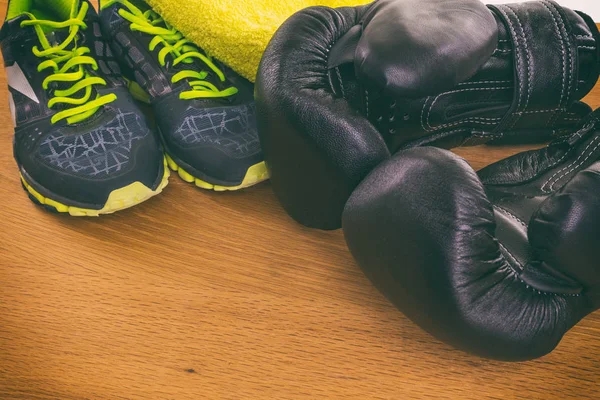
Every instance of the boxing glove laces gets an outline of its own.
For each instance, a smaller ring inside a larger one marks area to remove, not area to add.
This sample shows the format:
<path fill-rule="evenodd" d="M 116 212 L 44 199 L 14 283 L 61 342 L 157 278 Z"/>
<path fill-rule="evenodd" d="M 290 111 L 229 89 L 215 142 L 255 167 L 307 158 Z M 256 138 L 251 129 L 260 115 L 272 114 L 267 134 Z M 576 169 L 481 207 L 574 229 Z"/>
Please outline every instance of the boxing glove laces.
<path fill-rule="evenodd" d="M 598 28 L 588 16 L 546 0 L 486 7 L 479 0 L 380 0 L 366 6 L 340 8 L 312 7 L 295 14 L 277 31 L 264 54 L 259 70 L 256 89 L 259 133 L 272 179 L 273 189 L 288 213 L 303 225 L 325 229 L 340 228 L 342 208 L 357 184 L 378 164 L 400 149 L 429 144 L 445 148 L 489 142 L 532 142 L 550 139 L 572 131 L 592 109 L 580 101 L 596 83 L 599 69 Z"/>
<path fill-rule="evenodd" d="M 571 135 L 557 139 L 546 148 L 522 153 L 493 164 L 477 173 L 465 161 L 449 151 L 433 147 L 418 147 L 401 151 L 378 167 L 360 184 L 347 203 L 343 217 L 343 227 L 346 240 L 353 255 L 365 273 L 386 296 L 409 318 L 436 337 L 458 348 L 485 357 L 506 360 L 524 360 L 539 357 L 553 350 L 566 332 L 584 317 L 600 307 L 600 109 L 583 122 L 581 128 Z"/>

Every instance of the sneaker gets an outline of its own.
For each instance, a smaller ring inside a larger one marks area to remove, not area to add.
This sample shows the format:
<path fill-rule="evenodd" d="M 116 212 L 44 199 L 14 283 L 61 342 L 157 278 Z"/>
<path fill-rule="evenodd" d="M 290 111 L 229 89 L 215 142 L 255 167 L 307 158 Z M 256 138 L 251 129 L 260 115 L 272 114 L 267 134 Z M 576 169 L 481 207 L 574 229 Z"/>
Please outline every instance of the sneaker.
<path fill-rule="evenodd" d="M 167 184 L 169 174 L 159 141 L 131 96 L 108 46 L 102 38 L 97 14 L 87 0 L 28 0 L 10 0 L 7 17 L 0 33 L 0 42 L 4 59 L 9 89 L 9 101 L 15 127 L 14 142 L 14 155 L 20 172 L 23 185 L 34 202 L 50 210 L 77 216 L 96 216 L 110 213 L 138 204 L 159 193 Z"/>
<path fill-rule="evenodd" d="M 220 191 L 235 190 L 254 185 L 269 178 L 258 138 L 252 84 L 205 54 L 141 0 L 103 0 L 100 4 L 100 18 L 103 31 L 123 69 L 123 75 L 131 80 L 131 89 L 135 97 L 145 100 L 151 104 L 167 156 L 169 166 L 178 173 L 181 178 L 202 188 Z"/>

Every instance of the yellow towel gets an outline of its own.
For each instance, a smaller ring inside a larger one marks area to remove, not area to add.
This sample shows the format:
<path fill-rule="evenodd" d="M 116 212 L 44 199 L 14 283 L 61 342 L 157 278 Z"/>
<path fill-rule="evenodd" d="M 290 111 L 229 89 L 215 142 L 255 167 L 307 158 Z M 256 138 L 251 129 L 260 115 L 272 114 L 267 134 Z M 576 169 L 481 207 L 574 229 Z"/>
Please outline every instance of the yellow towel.
<path fill-rule="evenodd" d="M 185 0 L 146 0 L 149 4 L 171 24 L 178 29 L 189 39 L 196 43 L 212 56 L 223 62 L 248 79 L 254 81 L 262 54 L 274 32 L 289 16 L 306 7 L 318 5 L 326 5 L 332 7 L 364 5 L 373 0 Z"/>

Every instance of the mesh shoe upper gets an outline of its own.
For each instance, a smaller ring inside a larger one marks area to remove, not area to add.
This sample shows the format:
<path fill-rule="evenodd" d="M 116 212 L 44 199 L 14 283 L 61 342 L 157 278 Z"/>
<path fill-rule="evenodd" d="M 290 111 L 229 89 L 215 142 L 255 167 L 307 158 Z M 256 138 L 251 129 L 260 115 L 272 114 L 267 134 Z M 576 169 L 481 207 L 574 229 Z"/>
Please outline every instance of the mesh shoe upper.
<path fill-rule="evenodd" d="M 191 106 L 186 110 L 181 123 L 174 133 L 174 139 L 183 146 L 187 145 L 194 146 L 198 145 L 219 148 L 230 157 L 239 158 L 255 153 L 260 147 L 257 137 L 255 111 L 255 105 L 251 103 L 228 107 L 219 107 L 204 109 L 195 108 Z"/>
<path fill-rule="evenodd" d="M 121 172 L 126 169 L 136 143 L 151 135 L 150 131 L 137 113 L 116 108 L 106 120 L 107 122 L 83 134 L 69 134 L 60 129 L 53 130 L 40 141 L 38 153 L 41 160 L 56 169 L 73 174 L 89 177 L 99 177 L 110 176 Z"/>

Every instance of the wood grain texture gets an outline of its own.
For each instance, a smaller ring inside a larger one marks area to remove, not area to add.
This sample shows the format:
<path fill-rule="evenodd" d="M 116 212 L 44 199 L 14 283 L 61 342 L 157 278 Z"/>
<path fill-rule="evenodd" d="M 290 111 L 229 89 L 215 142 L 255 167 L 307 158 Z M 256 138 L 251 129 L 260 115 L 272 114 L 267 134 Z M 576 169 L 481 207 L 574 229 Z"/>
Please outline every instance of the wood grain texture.
<path fill-rule="evenodd" d="M 484 360 L 464 354 L 430 337 L 389 304 L 371 285 L 352 260 L 340 232 L 323 232 L 305 229 L 288 218 L 274 198 L 269 183 L 238 193 L 210 193 L 194 188 L 174 176 L 162 195 L 132 209 L 97 219 L 82 219 L 52 215 L 33 205 L 21 189 L 11 147 L 12 133 L 7 101 L 6 80 L 3 70 L 0 74 L 0 318 L 0 399 L 287 399 L 322 398 L 389 399 L 588 399 L 597 398 L 600 390 L 600 313 L 593 314 L 568 333 L 556 351 L 538 361 L 510 364 Z M 515 147 L 477 147 L 457 151 L 477 168 L 524 149 Z M 587 99 L 595 107 L 600 106 L 600 87 Z"/>

